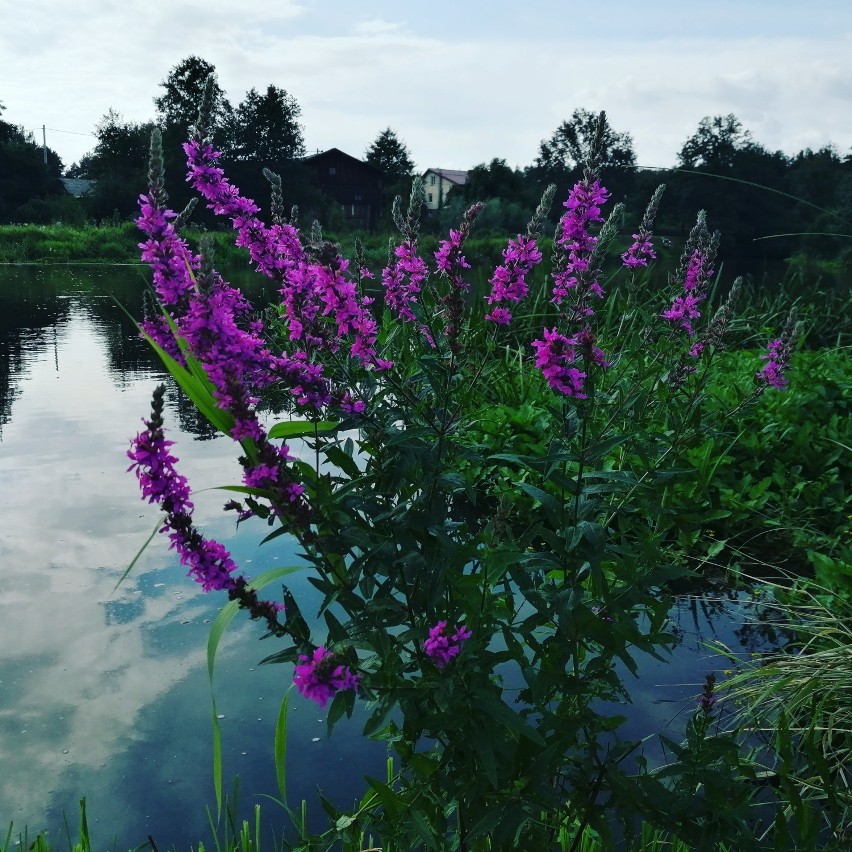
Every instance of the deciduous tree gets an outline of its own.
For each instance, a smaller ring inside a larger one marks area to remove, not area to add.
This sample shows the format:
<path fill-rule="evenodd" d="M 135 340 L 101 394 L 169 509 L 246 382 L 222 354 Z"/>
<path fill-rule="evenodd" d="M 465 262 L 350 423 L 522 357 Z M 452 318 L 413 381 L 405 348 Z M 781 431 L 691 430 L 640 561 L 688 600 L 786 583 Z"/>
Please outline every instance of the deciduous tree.
<path fill-rule="evenodd" d="M 215 74 L 215 66 L 201 58 L 193 55 L 184 59 L 171 69 L 168 76 L 160 84 L 164 91 L 162 95 L 154 99 L 158 121 L 165 131 L 174 129 L 181 135 L 186 136 L 188 129 L 197 119 L 201 95 L 208 77 Z M 213 87 L 213 105 L 211 117 L 213 129 L 221 132 L 231 122 L 233 110 L 223 91 L 215 81 Z"/>
<path fill-rule="evenodd" d="M 596 113 L 580 108 L 574 110 L 570 119 L 561 123 L 551 136 L 540 143 L 538 155 L 535 162 L 534 171 L 541 184 L 555 183 L 560 188 L 579 179 L 583 169 L 595 149 L 596 165 L 603 182 L 618 198 L 628 192 L 632 183 L 636 161 L 632 138 L 629 133 L 615 131 L 609 124 L 604 113 Z"/>

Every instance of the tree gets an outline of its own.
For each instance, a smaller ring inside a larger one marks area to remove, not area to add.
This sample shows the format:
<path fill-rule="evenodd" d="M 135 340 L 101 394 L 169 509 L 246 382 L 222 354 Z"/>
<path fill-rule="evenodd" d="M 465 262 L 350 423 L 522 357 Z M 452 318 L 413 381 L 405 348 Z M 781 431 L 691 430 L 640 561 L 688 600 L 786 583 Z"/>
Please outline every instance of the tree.
<path fill-rule="evenodd" d="M 302 127 L 298 120 L 302 111 L 295 98 L 282 89 L 270 84 L 263 96 L 252 87 L 237 108 L 235 116 L 233 158 L 238 161 L 254 163 L 259 172 L 264 166 L 274 170 L 277 164 L 285 160 L 294 160 L 305 155 L 305 150 Z"/>
<path fill-rule="evenodd" d="M 154 99 L 158 119 L 164 131 L 175 130 L 185 137 L 190 126 L 196 122 L 203 88 L 209 76 L 215 75 L 215 66 L 199 57 L 191 55 L 172 68 L 166 79 L 159 84 L 165 89 L 164 94 Z M 219 84 L 214 81 L 213 107 L 211 117 L 213 129 L 221 132 L 232 120 L 233 110 Z"/>
<path fill-rule="evenodd" d="M 152 122 L 141 123 L 128 122 L 116 111 L 110 108 L 95 127 L 95 134 L 98 140 L 94 149 L 82 159 L 78 168 L 85 167 L 85 176 L 96 181 L 94 193 L 87 201 L 91 215 L 98 219 L 109 218 L 116 214 L 123 219 L 136 214 L 138 195 L 144 191 L 147 183 L 147 162 L 151 133 L 154 127 Z"/>
<path fill-rule="evenodd" d="M 603 183 L 618 198 L 627 193 L 632 185 L 636 161 L 632 138 L 629 133 L 615 131 L 609 124 L 604 113 L 596 113 L 580 108 L 574 110 L 570 119 L 561 123 L 551 137 L 541 142 L 533 171 L 540 184 L 555 183 L 561 188 L 579 179 L 583 169 L 589 161 L 597 139 L 596 166 Z"/>
<path fill-rule="evenodd" d="M 834 213 L 820 212 L 804 204 L 796 205 L 790 232 L 848 233 L 849 223 L 852 219 L 852 199 L 849 192 L 852 187 L 852 159 L 847 157 L 845 163 L 835 146 L 827 145 L 814 152 L 809 148 L 799 152 L 790 162 L 788 177 L 788 193 Z M 848 248 L 848 241 L 843 238 L 820 236 L 802 237 L 802 246 L 809 256 L 836 257 L 840 248 Z"/>
<path fill-rule="evenodd" d="M 194 55 L 186 58 L 172 68 L 166 79 L 160 83 L 165 92 L 154 100 L 157 111 L 157 122 L 162 128 L 166 184 L 169 188 L 172 206 L 181 210 L 194 195 L 185 182 L 185 156 L 181 146 L 189 138 L 189 128 L 197 122 L 202 93 L 209 77 L 213 76 L 213 98 L 209 131 L 218 150 L 228 156 L 233 148 L 234 117 L 232 108 L 223 91 L 215 79 L 215 66 L 203 59 Z M 196 220 L 204 220 L 207 216 L 206 211 L 200 210 L 195 215 Z"/>
<path fill-rule="evenodd" d="M 388 128 L 381 132 L 367 150 L 365 158 L 366 162 L 385 173 L 390 184 L 408 180 L 413 176 L 414 166 L 409 149 L 398 137 L 394 130 Z"/>
<path fill-rule="evenodd" d="M 48 197 L 65 194 L 59 179 L 62 171 L 62 162 L 58 155 L 48 147 L 46 166 L 44 161 L 45 151 L 36 142 L 32 134 L 26 132 L 21 128 L 0 119 L 0 221 L 27 220 L 32 219 L 25 206 L 36 200 L 42 201 Z M 0 115 L 5 110 L 0 103 Z"/>
<path fill-rule="evenodd" d="M 701 168 L 718 171 L 731 168 L 734 164 L 738 152 L 746 150 L 751 147 L 759 147 L 753 141 L 749 131 L 743 129 L 742 124 L 732 113 L 725 116 L 705 117 L 701 119 L 697 130 L 683 145 L 678 155 L 678 162 L 682 168 Z"/>
<path fill-rule="evenodd" d="M 0 118 L 0 145 L 8 143 L 13 137 L 17 129 L 15 126 L 6 122 Z M 0 100 L 0 117 L 6 108 L 4 104 Z"/>
<path fill-rule="evenodd" d="M 461 197 L 469 203 L 496 198 L 534 207 L 536 202 L 534 189 L 531 189 L 522 171 L 518 169 L 511 169 L 504 158 L 493 158 L 489 164 L 481 163 L 469 170 L 466 183 L 451 190 L 450 197 Z"/>
<path fill-rule="evenodd" d="M 365 161 L 385 175 L 382 190 L 382 210 L 379 220 L 379 228 L 393 229 L 391 214 L 393 200 L 398 194 L 407 200 L 411 189 L 411 181 L 414 171 L 414 165 L 410 151 L 394 130 L 389 127 L 379 133 L 365 153 Z"/>
<path fill-rule="evenodd" d="M 780 197 L 770 190 L 786 192 L 790 160 L 780 151 L 773 152 L 756 142 L 734 114 L 723 116 L 703 117 L 695 133 L 686 140 L 678 155 L 680 167 L 695 173 L 674 172 L 668 182 L 669 207 L 679 213 L 683 233 L 688 230 L 699 208 L 705 209 L 711 229 L 722 232 L 720 259 L 730 263 L 738 272 L 758 272 L 767 258 L 781 259 L 794 250 L 790 240 L 776 239 L 763 242 L 761 237 L 793 231 L 790 218 L 792 206 L 780 201 Z"/>

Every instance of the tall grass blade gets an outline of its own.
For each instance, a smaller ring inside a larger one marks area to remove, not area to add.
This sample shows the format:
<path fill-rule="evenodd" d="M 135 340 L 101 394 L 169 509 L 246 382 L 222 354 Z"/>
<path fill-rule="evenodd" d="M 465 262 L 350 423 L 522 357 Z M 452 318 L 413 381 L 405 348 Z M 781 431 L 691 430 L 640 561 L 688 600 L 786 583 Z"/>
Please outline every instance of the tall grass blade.
<path fill-rule="evenodd" d="M 153 530 L 129 564 L 128 566 L 113 588 L 112 595 L 117 591 L 119 587 L 130 573 L 162 526 L 165 520 L 165 515 L 156 522 Z"/>
<path fill-rule="evenodd" d="M 287 807 L 286 778 L 287 736 L 287 719 L 289 690 L 284 694 L 276 724 L 274 742 L 274 755 L 277 784 L 282 803 Z"/>

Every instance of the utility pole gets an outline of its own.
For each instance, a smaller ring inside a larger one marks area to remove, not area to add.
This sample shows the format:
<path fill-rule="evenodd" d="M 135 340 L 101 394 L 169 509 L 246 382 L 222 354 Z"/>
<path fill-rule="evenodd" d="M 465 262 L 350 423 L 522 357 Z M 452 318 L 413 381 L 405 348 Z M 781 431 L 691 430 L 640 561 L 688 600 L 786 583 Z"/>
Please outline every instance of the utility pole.
<path fill-rule="evenodd" d="M 44 124 L 42 128 L 43 132 L 43 161 L 46 168 L 48 164 L 47 150 L 46 145 L 46 128 Z"/>

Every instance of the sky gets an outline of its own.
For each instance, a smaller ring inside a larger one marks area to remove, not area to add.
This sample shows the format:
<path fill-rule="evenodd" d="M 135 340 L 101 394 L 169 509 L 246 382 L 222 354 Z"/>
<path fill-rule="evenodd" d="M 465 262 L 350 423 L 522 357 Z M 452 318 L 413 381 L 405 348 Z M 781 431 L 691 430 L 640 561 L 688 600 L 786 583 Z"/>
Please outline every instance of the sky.
<path fill-rule="evenodd" d="M 419 171 L 432 167 L 467 169 L 499 156 L 518 168 L 533 164 L 540 144 L 577 108 L 606 112 L 615 131 L 631 133 L 639 166 L 675 166 L 679 149 L 705 116 L 735 114 L 757 142 L 790 155 L 833 143 L 842 155 L 852 152 L 852 0 L 644 0 L 544 0 L 527 2 L 439 0 L 144 0 L 0 0 L 0 101 L 7 107 L 2 119 L 36 132 L 39 142 L 45 125 L 48 145 L 69 165 L 95 146 L 94 128 L 110 107 L 128 121 L 147 121 L 156 115 L 153 102 L 170 70 L 187 56 L 198 55 L 215 66 L 221 86 L 235 107 L 252 86 L 262 92 L 270 83 L 286 90 L 301 105 L 305 141 L 309 154 L 335 146 L 359 158 L 382 130 L 390 126 L 407 145 Z"/>

